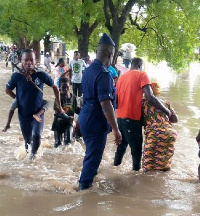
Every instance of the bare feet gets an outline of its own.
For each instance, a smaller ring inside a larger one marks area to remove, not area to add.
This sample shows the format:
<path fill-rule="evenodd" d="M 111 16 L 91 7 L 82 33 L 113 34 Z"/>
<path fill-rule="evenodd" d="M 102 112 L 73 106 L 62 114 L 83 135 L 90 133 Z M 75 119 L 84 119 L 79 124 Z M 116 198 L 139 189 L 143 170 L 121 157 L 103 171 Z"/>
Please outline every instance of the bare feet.
<path fill-rule="evenodd" d="M 37 119 L 35 120 L 38 121 L 40 124 L 42 121 L 42 120 L 39 115 L 35 114 L 34 113 L 33 118 Z"/>
<path fill-rule="evenodd" d="M 9 128 L 10 130 L 10 125 L 6 125 L 4 129 L 3 128 L 2 132 L 6 132 Z"/>

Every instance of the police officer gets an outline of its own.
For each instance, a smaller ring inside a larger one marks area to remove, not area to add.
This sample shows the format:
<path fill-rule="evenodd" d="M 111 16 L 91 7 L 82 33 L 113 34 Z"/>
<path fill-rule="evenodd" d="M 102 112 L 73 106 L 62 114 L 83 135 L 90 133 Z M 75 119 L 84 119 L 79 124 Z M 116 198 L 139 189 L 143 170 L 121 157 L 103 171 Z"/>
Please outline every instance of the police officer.
<path fill-rule="evenodd" d="M 83 105 L 80 113 L 79 120 L 80 128 L 86 147 L 85 157 L 83 161 L 83 166 L 81 174 L 79 181 L 79 191 L 90 188 L 92 184 L 94 178 L 97 173 L 102 157 L 106 142 L 107 134 L 113 129 L 114 140 L 116 144 L 119 144 L 121 140 L 121 134 L 118 128 L 116 121 L 114 112 L 115 100 L 115 89 L 112 77 L 111 77 L 107 68 L 113 60 L 113 56 L 115 48 L 115 44 L 111 38 L 106 34 L 104 33 L 100 40 L 98 45 L 96 54 L 96 58 L 92 64 L 87 68 L 83 75 L 82 81 L 83 99 Z"/>

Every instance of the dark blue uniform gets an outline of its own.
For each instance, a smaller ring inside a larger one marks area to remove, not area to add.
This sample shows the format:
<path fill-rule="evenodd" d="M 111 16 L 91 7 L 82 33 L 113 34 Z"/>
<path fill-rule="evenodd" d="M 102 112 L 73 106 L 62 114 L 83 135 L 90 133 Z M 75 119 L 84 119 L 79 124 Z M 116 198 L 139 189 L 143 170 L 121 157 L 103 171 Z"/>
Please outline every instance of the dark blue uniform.
<path fill-rule="evenodd" d="M 113 80 L 108 70 L 99 60 L 95 59 L 93 63 L 86 70 L 83 75 L 82 81 L 83 99 L 83 105 L 79 117 L 79 122 L 80 128 L 86 147 L 86 152 L 85 157 L 83 163 L 83 167 L 81 175 L 79 181 L 80 184 L 91 186 L 93 181 L 93 179 L 96 174 L 101 161 L 106 142 L 107 135 L 111 130 L 111 126 L 107 121 L 105 117 L 101 107 L 100 102 L 110 98 L 114 107 L 115 107 L 115 89 Z"/>
<path fill-rule="evenodd" d="M 11 77 L 6 86 L 8 89 L 12 90 L 16 87 L 16 94 L 18 109 L 18 115 L 21 129 L 25 142 L 25 148 L 27 149 L 28 148 L 27 144 L 31 144 L 32 141 L 32 153 L 35 154 L 39 148 L 41 135 L 43 130 L 43 123 L 44 115 L 41 115 L 42 121 L 42 123 L 37 122 L 33 117 L 33 114 L 36 114 L 42 107 L 42 102 L 43 96 L 42 94 L 36 87 L 26 80 L 25 76 L 21 74 L 16 72 L 17 73 L 13 73 Z M 43 89 L 43 85 L 44 83 L 48 85 L 48 86 L 52 86 L 54 83 L 53 79 L 50 76 L 43 72 L 34 72 L 31 76 L 33 82 L 41 89 Z"/>

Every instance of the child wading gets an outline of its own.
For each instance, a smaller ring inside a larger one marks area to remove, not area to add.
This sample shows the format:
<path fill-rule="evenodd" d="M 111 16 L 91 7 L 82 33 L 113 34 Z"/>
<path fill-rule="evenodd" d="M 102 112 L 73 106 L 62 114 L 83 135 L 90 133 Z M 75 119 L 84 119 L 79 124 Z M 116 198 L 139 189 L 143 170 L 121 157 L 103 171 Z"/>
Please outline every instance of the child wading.
<path fill-rule="evenodd" d="M 75 95 L 71 94 L 69 91 L 69 81 L 66 77 L 61 77 L 59 81 L 60 96 L 61 100 L 61 105 L 63 109 L 65 112 L 65 114 L 59 114 L 59 110 L 58 110 L 56 102 L 55 101 L 54 108 L 55 112 L 54 116 L 54 120 L 52 125 L 52 129 L 54 132 L 55 141 L 54 146 L 56 148 L 60 145 L 62 144 L 63 136 L 64 133 L 64 145 L 68 145 L 71 141 L 72 137 L 73 127 L 72 123 L 73 123 L 74 114 L 76 113 L 77 107 L 77 103 Z"/>

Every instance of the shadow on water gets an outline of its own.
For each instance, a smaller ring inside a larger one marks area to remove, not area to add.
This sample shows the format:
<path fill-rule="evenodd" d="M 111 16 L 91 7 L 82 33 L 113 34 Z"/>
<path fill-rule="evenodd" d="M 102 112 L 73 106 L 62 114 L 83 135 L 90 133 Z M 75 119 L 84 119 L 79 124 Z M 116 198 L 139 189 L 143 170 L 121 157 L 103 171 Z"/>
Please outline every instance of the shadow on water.
<path fill-rule="evenodd" d="M 198 149 L 195 139 L 195 137 L 199 129 L 200 105 L 200 100 L 198 96 L 200 92 L 200 64 L 197 63 L 191 64 L 190 68 L 182 74 L 178 75 L 166 67 L 165 63 L 161 63 L 156 67 L 150 64 L 145 67 L 152 80 L 156 80 L 160 83 L 162 92 L 161 98 L 169 100 L 179 116 L 179 122 L 174 126 L 178 133 L 178 138 L 171 171 L 167 172 L 152 172 L 145 174 L 131 171 L 132 165 L 129 147 L 122 163 L 119 167 L 113 167 L 113 160 L 116 147 L 113 143 L 113 139 L 112 134 L 108 136 L 107 144 L 99 170 L 99 172 L 95 179 L 93 188 L 89 191 L 78 193 L 76 191 L 84 154 L 84 143 L 80 140 L 66 147 L 62 146 L 57 149 L 53 149 L 53 134 L 51 130 L 51 126 L 53 119 L 53 112 L 52 105 L 45 115 L 45 127 L 42 139 L 42 144 L 36 161 L 32 163 L 29 162 L 23 146 L 23 140 L 19 129 L 19 125 L 16 112 L 10 128 L 5 134 L 1 132 L 0 143 L 0 215 L 24 216 L 47 215 L 51 215 L 55 216 L 66 215 L 76 216 L 81 215 L 115 215 L 119 216 L 140 215 L 197 215 L 200 211 L 200 203 L 199 198 L 200 186 L 197 174 L 197 169 L 199 162 L 197 155 Z M 1 104 L 1 110 L 0 117 L 2 121 L 2 128 L 5 123 L 9 106 L 12 100 L 4 94 L 5 85 L 11 74 L 1 63 L 1 92 L 0 96 Z M 45 87 L 44 92 L 44 98 L 49 100 L 53 104 L 54 98 L 51 88 Z"/>

